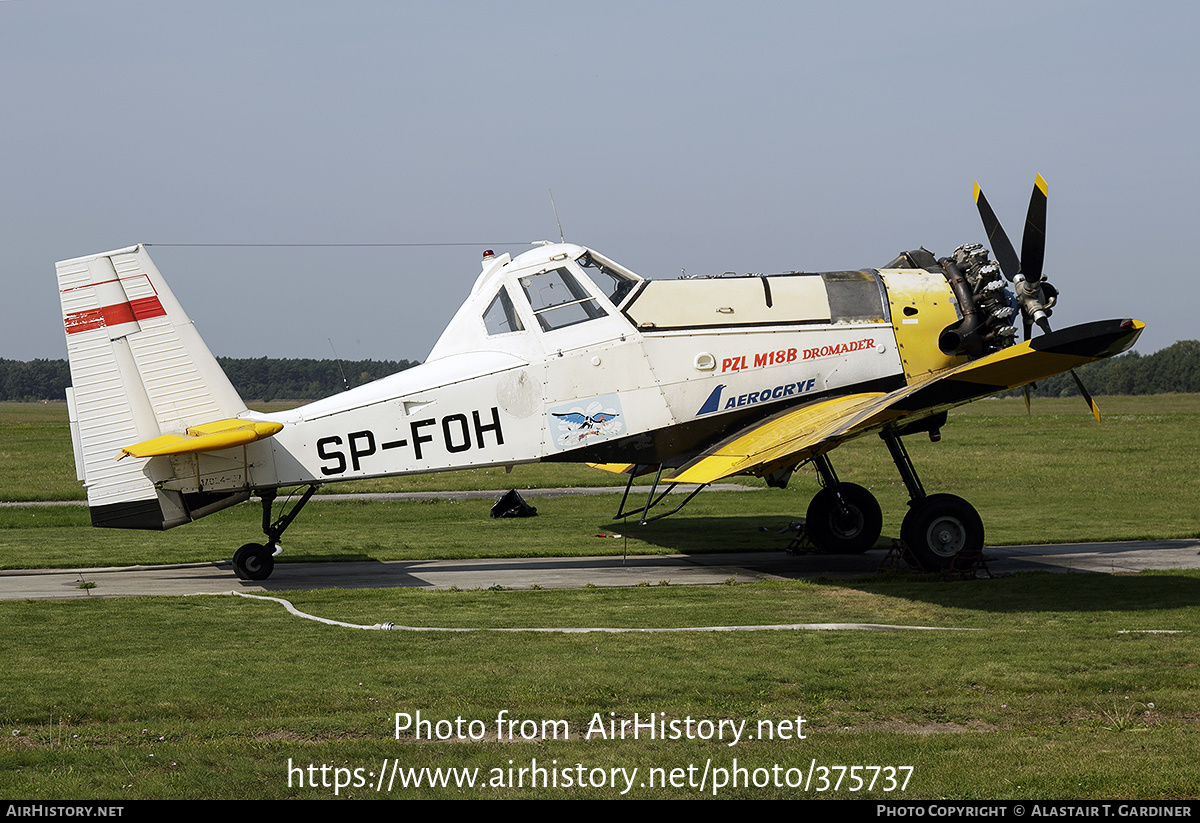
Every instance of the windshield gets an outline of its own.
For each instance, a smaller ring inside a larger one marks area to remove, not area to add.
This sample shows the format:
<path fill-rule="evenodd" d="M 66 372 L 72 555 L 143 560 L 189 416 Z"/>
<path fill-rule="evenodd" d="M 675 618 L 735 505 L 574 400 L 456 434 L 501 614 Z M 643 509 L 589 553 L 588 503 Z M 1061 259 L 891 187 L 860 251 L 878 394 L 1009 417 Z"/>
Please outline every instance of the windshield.
<path fill-rule="evenodd" d="M 598 259 L 592 252 L 588 252 L 578 258 L 577 262 L 584 268 L 586 273 L 595 284 L 613 304 L 619 306 L 626 296 L 631 292 L 638 281 L 636 277 L 629 273 L 618 270 L 615 265 Z"/>

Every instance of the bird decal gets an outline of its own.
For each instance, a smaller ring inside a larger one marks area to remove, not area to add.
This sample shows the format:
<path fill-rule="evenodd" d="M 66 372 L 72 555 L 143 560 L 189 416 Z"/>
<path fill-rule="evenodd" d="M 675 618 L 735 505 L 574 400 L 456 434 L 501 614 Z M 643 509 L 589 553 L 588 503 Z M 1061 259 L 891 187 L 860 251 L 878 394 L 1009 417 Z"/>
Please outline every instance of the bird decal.
<path fill-rule="evenodd" d="M 590 429 L 598 427 L 603 427 L 621 415 L 610 412 L 601 412 L 591 416 L 578 412 L 572 412 L 565 414 L 561 414 L 555 413 L 553 416 L 573 424 L 581 428 Z"/>

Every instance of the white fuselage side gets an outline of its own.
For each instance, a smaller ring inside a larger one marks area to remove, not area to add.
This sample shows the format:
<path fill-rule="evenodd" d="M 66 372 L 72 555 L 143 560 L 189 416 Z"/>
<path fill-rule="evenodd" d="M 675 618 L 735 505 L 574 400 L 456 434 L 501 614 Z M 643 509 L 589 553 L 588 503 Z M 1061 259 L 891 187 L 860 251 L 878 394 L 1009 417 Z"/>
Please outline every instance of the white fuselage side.
<path fill-rule="evenodd" d="M 824 274 L 647 282 L 580 246 L 547 245 L 509 261 L 507 254 L 488 262 L 468 298 L 424 364 L 344 393 L 279 414 L 250 413 L 249 418 L 283 423 L 280 434 L 238 450 L 175 458 L 175 479 L 166 486 L 183 491 L 275 487 L 548 460 L 677 464 L 698 444 L 718 438 L 728 426 L 852 388 L 903 382 L 903 371 L 881 283 L 864 273 L 851 273 L 852 296 L 868 305 L 852 317 L 838 316 Z M 489 330 L 488 310 L 503 292 L 510 304 L 504 320 Z M 573 292 L 553 294 L 561 283 L 543 283 L 548 270 L 574 279 Z M 614 290 L 603 289 L 606 278 L 626 277 Z M 600 261 L 605 274 L 588 276 Z"/>

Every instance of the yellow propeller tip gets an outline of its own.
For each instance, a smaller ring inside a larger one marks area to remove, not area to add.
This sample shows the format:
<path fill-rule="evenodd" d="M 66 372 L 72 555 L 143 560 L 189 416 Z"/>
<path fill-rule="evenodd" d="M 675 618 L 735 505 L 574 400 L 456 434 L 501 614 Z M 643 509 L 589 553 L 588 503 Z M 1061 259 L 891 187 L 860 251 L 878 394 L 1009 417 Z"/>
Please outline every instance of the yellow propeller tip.
<path fill-rule="evenodd" d="M 1045 197 L 1048 193 L 1048 186 L 1044 178 L 1038 173 L 1036 176 L 1035 184 Z"/>

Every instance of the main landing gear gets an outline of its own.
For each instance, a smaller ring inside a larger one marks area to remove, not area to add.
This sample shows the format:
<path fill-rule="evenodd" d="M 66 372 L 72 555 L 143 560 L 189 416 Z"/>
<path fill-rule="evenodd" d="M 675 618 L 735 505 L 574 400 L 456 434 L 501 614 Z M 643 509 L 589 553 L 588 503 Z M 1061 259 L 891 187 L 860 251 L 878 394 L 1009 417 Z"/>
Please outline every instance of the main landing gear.
<path fill-rule="evenodd" d="M 236 551 L 232 560 L 234 570 L 239 579 L 256 581 L 268 579 L 274 569 L 274 557 L 278 552 L 279 541 L 283 533 L 296 517 L 318 488 L 315 484 L 307 488 L 305 492 L 291 509 L 272 521 L 271 516 L 272 505 L 277 497 L 277 490 L 265 490 L 260 493 L 263 506 L 263 531 L 268 541 L 264 544 L 247 543 Z"/>
<path fill-rule="evenodd" d="M 984 542 L 984 528 L 978 512 L 965 500 L 952 494 L 926 494 L 897 431 L 883 431 L 881 435 L 910 494 L 909 509 L 902 522 L 901 538 L 917 561 L 926 571 L 938 571 L 972 563 L 980 556 Z M 812 459 L 824 488 L 810 502 L 806 522 L 809 538 L 820 551 L 831 553 L 861 553 L 872 547 L 881 533 L 882 519 L 878 503 L 870 492 L 858 485 L 839 482 L 827 457 L 820 455 Z"/>
<path fill-rule="evenodd" d="M 859 485 L 839 482 L 827 457 L 820 455 L 812 459 L 824 487 L 811 501 L 807 511 L 806 522 L 809 538 L 820 550 L 830 553 L 862 553 L 873 547 L 882 530 L 882 514 L 878 502 L 868 490 Z"/>
<path fill-rule="evenodd" d="M 962 565 L 972 564 L 982 551 L 984 539 L 983 524 L 976 510 L 962 498 L 949 494 L 934 494 L 914 503 L 902 522 L 901 538 L 925 568 L 932 571 L 949 568 L 957 561 L 962 561 Z"/>

